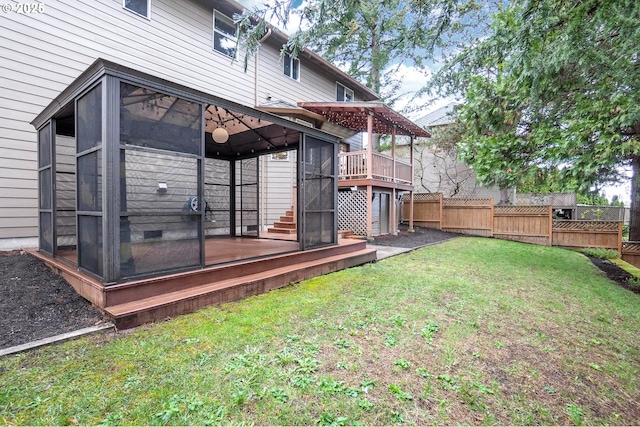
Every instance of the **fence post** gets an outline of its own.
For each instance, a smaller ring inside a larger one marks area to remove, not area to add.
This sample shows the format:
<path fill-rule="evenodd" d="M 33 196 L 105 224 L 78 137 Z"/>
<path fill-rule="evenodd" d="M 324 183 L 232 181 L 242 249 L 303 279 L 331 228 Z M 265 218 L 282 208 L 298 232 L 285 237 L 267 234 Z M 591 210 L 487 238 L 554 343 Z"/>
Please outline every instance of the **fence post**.
<path fill-rule="evenodd" d="M 553 208 L 550 204 L 548 207 L 548 225 L 549 239 L 548 237 L 549 246 L 553 246 Z"/>
<path fill-rule="evenodd" d="M 622 222 L 618 222 L 618 251 L 621 257 L 622 257 Z"/>
<path fill-rule="evenodd" d="M 495 212 L 494 205 L 495 207 L 495 202 L 494 198 L 492 198 L 490 199 L 491 207 L 491 231 L 490 229 L 491 234 L 490 237 L 493 237 L 494 235 L 494 228 L 495 216 Z"/>
<path fill-rule="evenodd" d="M 439 194 L 439 230 L 442 230 L 443 220 L 443 194 L 441 191 Z"/>

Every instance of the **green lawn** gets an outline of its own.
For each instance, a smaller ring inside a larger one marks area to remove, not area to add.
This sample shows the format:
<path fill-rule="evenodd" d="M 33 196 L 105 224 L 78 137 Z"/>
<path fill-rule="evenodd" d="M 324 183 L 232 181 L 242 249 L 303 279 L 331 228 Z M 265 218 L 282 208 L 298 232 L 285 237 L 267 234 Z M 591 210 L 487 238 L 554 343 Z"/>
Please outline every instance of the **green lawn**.
<path fill-rule="evenodd" d="M 623 425 L 640 424 L 640 296 L 611 283 L 581 254 L 565 250 L 490 239 L 460 238 L 375 263 L 320 277 L 264 295 L 144 327 L 128 335 L 90 337 L 24 354 L 0 359 L 0 424 L 81 424 L 136 425 L 188 424 L 279 425 L 554 424 L 604 424 Z"/>

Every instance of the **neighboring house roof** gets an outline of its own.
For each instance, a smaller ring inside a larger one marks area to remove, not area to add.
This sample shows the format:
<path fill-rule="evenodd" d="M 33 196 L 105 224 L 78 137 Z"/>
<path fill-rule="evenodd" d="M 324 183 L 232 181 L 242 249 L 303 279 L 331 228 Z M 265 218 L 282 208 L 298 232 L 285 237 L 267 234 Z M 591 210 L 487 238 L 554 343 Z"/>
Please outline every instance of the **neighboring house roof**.
<path fill-rule="evenodd" d="M 415 123 L 424 128 L 435 126 L 450 124 L 455 121 L 454 107 L 459 104 L 451 103 L 437 109 L 416 120 Z"/>
<path fill-rule="evenodd" d="M 319 114 L 325 117 L 330 121 L 346 128 L 362 132 L 367 131 L 368 125 L 368 117 L 373 116 L 373 133 L 382 134 L 392 134 L 392 130 L 395 126 L 397 135 L 405 135 L 415 137 L 423 137 L 427 138 L 431 136 L 428 132 L 415 123 L 396 112 L 382 102 L 370 101 L 372 102 L 299 102 L 298 106 Z"/>

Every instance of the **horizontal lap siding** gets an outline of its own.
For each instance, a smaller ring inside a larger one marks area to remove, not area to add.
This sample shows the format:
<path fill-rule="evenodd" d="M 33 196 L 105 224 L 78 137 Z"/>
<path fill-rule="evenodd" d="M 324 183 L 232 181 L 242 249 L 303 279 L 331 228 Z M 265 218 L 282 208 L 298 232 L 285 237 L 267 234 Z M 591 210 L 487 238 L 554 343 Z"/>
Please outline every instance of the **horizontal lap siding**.
<path fill-rule="evenodd" d="M 253 60 L 245 74 L 241 60 L 234 61 L 212 50 L 212 9 L 193 2 L 152 1 L 150 21 L 123 9 L 121 0 L 82 1 L 62 0 L 44 3 L 44 13 L 27 15 L 17 14 L 0 14 L 0 134 L 0 238 L 33 238 L 37 236 L 37 134 L 29 122 L 84 70 L 99 57 L 224 98 L 250 106 L 254 105 Z"/>

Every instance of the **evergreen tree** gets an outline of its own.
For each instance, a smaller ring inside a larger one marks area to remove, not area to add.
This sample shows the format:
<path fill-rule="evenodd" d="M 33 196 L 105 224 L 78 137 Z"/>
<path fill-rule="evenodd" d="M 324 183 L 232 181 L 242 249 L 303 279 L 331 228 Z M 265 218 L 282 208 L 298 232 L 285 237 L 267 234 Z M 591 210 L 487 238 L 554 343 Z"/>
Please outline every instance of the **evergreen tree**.
<path fill-rule="evenodd" d="M 549 180 L 575 190 L 588 191 L 591 187 L 620 181 L 625 167 L 633 168 L 630 240 L 640 240 L 640 30 L 640 3 L 634 0 L 528 0 L 512 4 L 495 16 L 489 37 L 463 51 L 439 73 L 434 83 L 447 93 L 462 93 L 467 101 L 457 114 L 465 130 L 460 149 L 462 159 L 470 164 L 484 184 L 506 187 L 537 180 Z"/>

